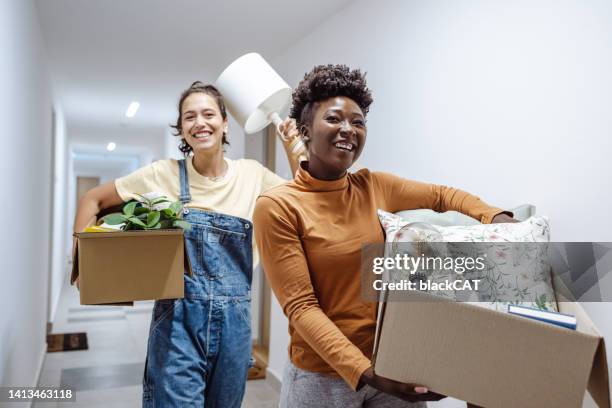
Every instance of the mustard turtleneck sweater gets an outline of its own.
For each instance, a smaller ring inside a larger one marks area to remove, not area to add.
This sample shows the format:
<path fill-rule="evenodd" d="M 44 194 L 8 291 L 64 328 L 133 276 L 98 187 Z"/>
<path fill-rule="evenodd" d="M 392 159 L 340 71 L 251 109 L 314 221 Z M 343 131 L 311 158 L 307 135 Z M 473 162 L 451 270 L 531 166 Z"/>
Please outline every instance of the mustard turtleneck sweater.
<path fill-rule="evenodd" d="M 371 364 L 376 318 L 376 303 L 362 300 L 360 289 L 360 274 L 361 248 L 364 243 L 384 243 L 384 234 L 377 216 L 377 208 L 392 213 L 409 209 L 428 208 L 440 212 L 455 210 L 487 223 L 504 210 L 487 205 L 475 196 L 453 188 L 407 180 L 387 173 L 371 172 L 365 169 L 332 181 L 315 180 L 304 168 L 299 168 L 295 180 L 268 190 L 258 198 L 253 216 L 255 236 L 264 269 L 271 286 L 289 321 L 290 346 L 289 355 L 294 365 L 305 370 L 341 376 L 355 390 L 361 375 Z"/>

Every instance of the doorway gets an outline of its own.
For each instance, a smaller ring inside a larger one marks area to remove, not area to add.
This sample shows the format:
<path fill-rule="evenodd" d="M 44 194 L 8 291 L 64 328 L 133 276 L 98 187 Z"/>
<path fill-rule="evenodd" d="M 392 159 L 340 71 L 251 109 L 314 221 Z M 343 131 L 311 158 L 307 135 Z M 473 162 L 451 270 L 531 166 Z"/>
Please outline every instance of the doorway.
<path fill-rule="evenodd" d="M 89 177 L 77 176 L 76 200 L 76 204 L 75 208 L 77 208 L 78 204 L 81 199 L 87 192 L 100 184 L 100 177 Z"/>

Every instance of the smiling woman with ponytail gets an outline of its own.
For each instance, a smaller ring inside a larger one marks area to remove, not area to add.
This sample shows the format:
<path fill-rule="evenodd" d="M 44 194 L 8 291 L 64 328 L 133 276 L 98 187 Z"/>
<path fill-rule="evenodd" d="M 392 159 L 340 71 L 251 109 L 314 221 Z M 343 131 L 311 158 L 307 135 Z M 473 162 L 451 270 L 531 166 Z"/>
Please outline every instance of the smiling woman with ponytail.
<path fill-rule="evenodd" d="M 244 393 L 251 354 L 250 292 L 253 266 L 258 262 L 252 236 L 252 216 L 257 196 L 268 189 L 286 181 L 253 160 L 232 160 L 224 156 L 223 146 L 228 144 L 228 119 L 222 96 L 214 86 L 195 81 L 179 98 L 178 117 L 173 127 L 181 139 L 180 150 L 186 158 L 180 160 L 167 159 L 154 162 L 126 176 L 90 190 L 79 203 L 74 228 L 78 233 L 102 210 L 153 192 L 160 193 L 172 201 L 181 201 L 183 205 L 183 218 L 192 224 L 192 229 L 185 232 L 186 249 L 194 275 L 184 275 L 185 298 L 156 301 L 153 310 L 143 384 L 143 407 L 240 407 Z M 289 120 L 283 124 L 285 148 L 289 149 L 298 134 L 294 122 Z M 292 169 L 298 165 L 293 160 Z"/>

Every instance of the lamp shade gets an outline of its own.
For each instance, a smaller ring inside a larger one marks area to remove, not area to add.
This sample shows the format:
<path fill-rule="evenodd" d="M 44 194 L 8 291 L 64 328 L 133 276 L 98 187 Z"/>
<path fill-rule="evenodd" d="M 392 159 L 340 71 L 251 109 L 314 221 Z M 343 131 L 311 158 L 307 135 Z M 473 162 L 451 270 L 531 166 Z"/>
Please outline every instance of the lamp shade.
<path fill-rule="evenodd" d="M 215 84 L 223 96 L 227 109 L 248 134 L 260 131 L 272 122 L 272 117 L 278 118 L 278 113 L 287 107 L 291 100 L 291 88 L 264 59 L 259 53 L 248 53 L 238 58 L 225 69 L 218 78 Z"/>

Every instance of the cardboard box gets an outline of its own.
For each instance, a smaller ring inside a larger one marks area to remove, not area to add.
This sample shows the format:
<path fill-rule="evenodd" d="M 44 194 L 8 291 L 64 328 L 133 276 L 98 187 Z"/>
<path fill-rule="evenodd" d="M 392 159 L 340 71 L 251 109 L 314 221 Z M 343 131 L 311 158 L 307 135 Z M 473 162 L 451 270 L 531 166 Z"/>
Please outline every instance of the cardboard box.
<path fill-rule="evenodd" d="M 430 295 L 414 291 L 414 301 L 387 301 L 380 304 L 374 352 L 374 371 L 378 375 L 398 381 L 424 385 L 433 391 L 484 407 L 556 407 L 581 407 L 587 387 L 598 407 L 610 407 L 608 372 L 604 340 L 586 313 L 576 302 L 558 302 L 560 312 L 575 315 L 579 324 L 576 331 L 468 304 L 448 301 L 432 301 Z"/>
<path fill-rule="evenodd" d="M 71 283 L 79 276 L 80 301 L 82 305 L 93 305 L 131 302 L 141 300 L 171 299 L 184 297 L 184 272 L 186 268 L 190 274 L 185 248 L 183 230 L 175 229 L 172 230 L 155 230 L 100 233 L 98 232 L 73 234 L 77 239 L 77 248 L 72 270 Z"/>

